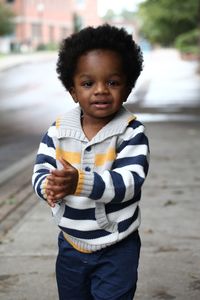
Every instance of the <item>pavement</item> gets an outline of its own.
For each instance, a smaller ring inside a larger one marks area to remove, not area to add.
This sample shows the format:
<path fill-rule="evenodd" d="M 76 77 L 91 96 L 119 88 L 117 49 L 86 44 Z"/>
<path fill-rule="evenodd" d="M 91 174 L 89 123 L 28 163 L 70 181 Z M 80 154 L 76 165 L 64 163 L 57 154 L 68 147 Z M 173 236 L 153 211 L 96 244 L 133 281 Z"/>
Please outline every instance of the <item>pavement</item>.
<path fill-rule="evenodd" d="M 200 115 L 196 113 L 195 118 L 186 119 L 170 120 L 170 116 L 163 120 L 144 119 L 151 146 L 151 159 L 149 175 L 144 185 L 141 204 L 142 216 L 142 223 L 140 229 L 142 244 L 139 272 L 138 290 L 134 299 L 139 300 L 163 299 L 192 300 L 200 299 L 200 238 L 199 234 L 200 222 L 199 218 L 200 208 L 199 196 L 200 192 L 200 176 L 199 172 L 200 166 L 199 154 L 200 146 Z M 22 166 L 16 166 L 16 174 L 12 171 L 12 177 L 8 178 L 7 182 L 2 183 L 0 202 L 5 212 L 9 205 L 13 207 L 12 213 L 6 213 L 0 225 L 3 233 L 0 240 L 0 300 L 53 300 L 58 299 L 55 278 L 55 263 L 57 251 L 57 238 L 58 230 L 52 219 L 49 207 L 43 202 L 38 200 L 31 190 L 30 180 L 34 159 L 31 155 L 28 161 L 24 160 Z"/>
<path fill-rule="evenodd" d="M 56 57 L 57 53 L 53 51 L 46 52 L 44 51 L 40 51 L 36 52 L 23 54 L 17 54 L 5 55 L 4 57 L 0 57 L 0 72 L 2 72 L 22 64 L 32 63 L 40 61 L 48 60 Z"/>

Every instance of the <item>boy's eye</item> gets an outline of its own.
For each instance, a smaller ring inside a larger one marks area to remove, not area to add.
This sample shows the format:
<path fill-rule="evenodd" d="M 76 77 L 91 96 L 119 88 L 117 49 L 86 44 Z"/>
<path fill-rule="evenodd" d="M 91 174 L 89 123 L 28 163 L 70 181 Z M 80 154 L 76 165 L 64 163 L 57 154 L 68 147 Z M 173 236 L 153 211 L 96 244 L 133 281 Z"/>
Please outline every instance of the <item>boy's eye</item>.
<path fill-rule="evenodd" d="M 120 83 L 116 80 L 109 80 L 108 83 L 109 86 L 118 86 L 119 84 Z"/>
<path fill-rule="evenodd" d="M 82 86 L 88 88 L 92 86 L 93 82 L 91 81 L 84 81 L 82 84 Z"/>

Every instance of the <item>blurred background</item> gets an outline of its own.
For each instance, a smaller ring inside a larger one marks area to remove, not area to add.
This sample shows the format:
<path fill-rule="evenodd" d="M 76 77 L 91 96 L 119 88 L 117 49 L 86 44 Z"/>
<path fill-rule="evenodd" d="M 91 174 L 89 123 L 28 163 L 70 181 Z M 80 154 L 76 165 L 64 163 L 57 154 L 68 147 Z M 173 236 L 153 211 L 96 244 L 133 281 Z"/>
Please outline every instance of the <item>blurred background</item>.
<path fill-rule="evenodd" d="M 200 223 L 199 219 L 200 207 L 199 197 L 200 191 L 200 162 L 199 158 L 200 148 L 200 0 L 21 0 L 0 0 L 0 190 L 0 298 L 6 300 L 58 299 L 55 283 L 54 264 L 57 246 L 55 224 L 50 221 L 49 211 L 44 204 L 36 199 L 31 186 L 31 176 L 37 148 L 43 134 L 59 115 L 72 108 L 75 104 L 57 78 L 56 69 L 57 54 L 60 42 L 64 38 L 88 25 L 97 26 L 106 22 L 113 25 L 125 28 L 142 48 L 144 56 L 144 68 L 126 104 L 146 126 L 151 146 L 151 159 L 149 175 L 143 189 L 141 234 L 142 242 L 140 277 L 136 300 L 160 299 L 195 300 L 200 299 L 200 252 L 199 233 Z"/>
<path fill-rule="evenodd" d="M 39 141 L 42 133 L 55 119 L 57 115 L 73 107 L 74 103 L 59 82 L 55 70 L 58 47 L 62 39 L 77 31 L 89 25 L 96 26 L 106 22 L 113 25 L 126 28 L 143 50 L 144 56 L 144 69 L 127 103 L 128 108 L 140 116 L 143 121 L 189 118 L 199 118 L 200 96 L 200 52 L 200 0 L 187 1 L 163 0 L 120 0 L 116 1 L 108 0 L 0 0 L 0 119 L 1 135 L 0 168 L 2 170 L 34 149 Z M 15 156 L 11 155 L 15 151 Z"/>

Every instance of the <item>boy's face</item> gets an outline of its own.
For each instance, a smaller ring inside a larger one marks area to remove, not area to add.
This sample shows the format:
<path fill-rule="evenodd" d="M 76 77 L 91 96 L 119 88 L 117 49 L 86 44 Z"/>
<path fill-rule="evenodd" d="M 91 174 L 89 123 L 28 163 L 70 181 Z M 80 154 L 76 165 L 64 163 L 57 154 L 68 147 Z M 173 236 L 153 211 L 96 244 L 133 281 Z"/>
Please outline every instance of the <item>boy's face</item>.
<path fill-rule="evenodd" d="M 74 85 L 71 90 L 71 94 L 74 100 L 79 103 L 83 111 L 83 116 L 91 123 L 98 119 L 99 122 L 100 120 L 105 124 L 111 120 L 117 111 L 121 108 L 122 104 L 127 98 L 130 92 L 127 86 L 126 77 L 124 73 L 120 56 L 116 52 L 109 50 L 104 50 L 100 49 L 98 50 L 92 50 L 81 56 L 78 61 L 74 78 Z"/>

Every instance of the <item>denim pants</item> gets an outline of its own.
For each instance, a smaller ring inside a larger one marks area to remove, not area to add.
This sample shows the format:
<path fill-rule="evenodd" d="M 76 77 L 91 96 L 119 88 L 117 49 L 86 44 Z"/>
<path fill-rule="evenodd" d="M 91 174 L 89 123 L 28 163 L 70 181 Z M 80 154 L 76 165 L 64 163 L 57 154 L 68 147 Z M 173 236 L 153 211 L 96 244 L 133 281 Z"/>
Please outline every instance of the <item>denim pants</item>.
<path fill-rule="evenodd" d="M 135 294 L 137 279 L 137 272 L 139 260 L 140 248 L 141 244 L 138 232 L 133 233 L 125 239 L 113 245 L 98 251 L 89 254 L 79 252 L 72 247 L 65 239 L 61 231 L 58 241 L 59 249 L 56 265 L 56 274 L 59 297 L 60 300 L 132 300 Z"/>

